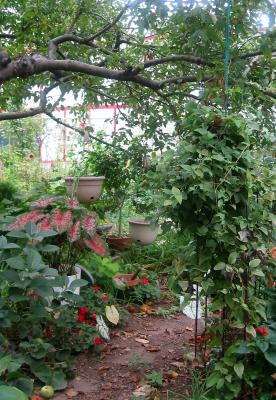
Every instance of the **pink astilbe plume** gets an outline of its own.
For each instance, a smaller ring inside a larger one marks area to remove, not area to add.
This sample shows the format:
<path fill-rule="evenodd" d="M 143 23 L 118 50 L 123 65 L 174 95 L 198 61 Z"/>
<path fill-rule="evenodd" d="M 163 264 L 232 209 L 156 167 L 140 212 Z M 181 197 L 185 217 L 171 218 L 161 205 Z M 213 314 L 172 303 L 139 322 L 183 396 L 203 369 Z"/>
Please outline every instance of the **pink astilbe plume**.
<path fill-rule="evenodd" d="M 74 242 L 78 240 L 80 237 L 80 221 L 76 221 L 76 222 L 72 224 L 68 231 L 68 238 L 70 242 Z"/>
<path fill-rule="evenodd" d="M 15 222 L 7 226 L 8 229 L 11 230 L 19 230 L 23 229 L 26 224 L 31 221 L 35 223 L 36 222 L 42 218 L 43 218 L 43 214 L 41 214 L 40 215 L 39 210 L 35 210 L 31 212 L 30 213 L 19 216 L 17 218 Z"/>
<path fill-rule="evenodd" d="M 96 234 L 93 238 L 94 239 L 88 239 L 84 240 L 84 242 L 88 248 L 92 250 L 99 255 L 103 257 L 107 255 L 107 250 L 105 246 L 105 242 L 102 240 L 100 236 Z"/>
<path fill-rule="evenodd" d="M 57 209 L 53 212 L 52 217 L 52 223 L 58 232 L 61 233 L 65 231 L 70 225 L 72 221 L 72 212 L 69 210 L 68 210 L 63 213 L 60 209 Z"/>
<path fill-rule="evenodd" d="M 80 204 L 79 204 L 78 200 L 70 198 L 67 197 L 65 200 L 66 201 L 66 205 L 70 208 L 74 209 L 78 209 L 80 208 Z"/>
<path fill-rule="evenodd" d="M 88 233 L 89 236 L 92 237 L 95 235 L 96 231 L 96 216 L 95 214 L 91 214 L 91 215 L 83 217 L 82 222 L 82 227 L 86 233 Z"/>
<path fill-rule="evenodd" d="M 52 226 L 48 217 L 45 217 L 40 223 L 39 221 L 38 227 L 40 231 L 43 231 L 52 230 Z"/>
<path fill-rule="evenodd" d="M 53 196 L 52 198 L 44 199 L 32 202 L 30 205 L 33 207 L 42 208 L 47 207 L 49 205 L 53 204 L 56 200 Z"/>

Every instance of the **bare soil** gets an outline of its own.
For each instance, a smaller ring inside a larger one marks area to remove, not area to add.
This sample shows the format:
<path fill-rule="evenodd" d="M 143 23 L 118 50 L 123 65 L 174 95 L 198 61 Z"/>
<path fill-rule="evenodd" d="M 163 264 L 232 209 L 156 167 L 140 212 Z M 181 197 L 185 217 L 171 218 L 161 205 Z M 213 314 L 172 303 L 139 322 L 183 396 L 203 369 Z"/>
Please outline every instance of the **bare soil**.
<path fill-rule="evenodd" d="M 153 310 L 161 306 L 156 305 L 150 309 L 150 313 L 146 312 L 131 313 L 127 322 L 126 326 L 117 328 L 111 332 L 111 340 L 102 350 L 100 354 L 89 353 L 81 354 L 78 360 L 76 378 L 71 382 L 65 392 L 56 396 L 54 400 L 67 400 L 71 398 L 75 400 L 139 400 L 143 398 L 138 396 L 136 391 L 143 393 L 143 389 L 148 383 L 144 374 L 154 371 L 164 371 L 164 381 L 163 386 L 144 398 L 173 399 L 177 398 L 168 396 L 168 390 L 184 394 L 188 392 L 190 380 L 187 362 L 184 358 L 188 353 L 192 355 L 194 346 L 194 321 L 181 313 L 173 314 L 168 317 L 162 317 L 154 315 Z M 199 333 L 203 328 L 203 322 L 199 320 Z"/>

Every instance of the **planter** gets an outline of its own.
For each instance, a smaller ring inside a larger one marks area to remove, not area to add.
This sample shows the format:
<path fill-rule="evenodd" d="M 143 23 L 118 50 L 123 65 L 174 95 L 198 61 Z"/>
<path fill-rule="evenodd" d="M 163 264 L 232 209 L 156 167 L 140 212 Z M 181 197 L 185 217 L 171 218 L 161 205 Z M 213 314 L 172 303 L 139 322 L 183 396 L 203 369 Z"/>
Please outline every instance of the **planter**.
<path fill-rule="evenodd" d="M 110 223 L 111 224 L 103 224 L 98 226 L 97 228 L 97 232 L 101 234 L 107 234 L 111 232 L 114 227 L 114 224 Z"/>
<path fill-rule="evenodd" d="M 153 243 L 156 238 L 159 232 L 159 225 L 151 225 L 151 223 L 143 218 L 131 218 L 127 220 L 129 221 L 129 233 L 131 238 L 136 242 L 142 245 L 147 245 Z"/>
<path fill-rule="evenodd" d="M 127 250 L 133 243 L 133 239 L 129 237 L 124 237 L 109 236 L 106 240 L 110 248 L 121 251 Z"/>
<path fill-rule="evenodd" d="M 85 177 L 80 177 L 76 190 L 76 195 L 79 201 L 83 203 L 89 203 L 94 202 L 99 199 L 102 190 L 102 186 L 105 178 L 104 176 L 97 177 L 93 176 L 87 176 Z M 74 195 L 74 182 L 76 178 L 72 177 L 65 177 L 65 182 L 67 189 L 68 194 L 72 196 Z"/>
<path fill-rule="evenodd" d="M 114 282 L 120 286 L 129 287 L 137 286 L 139 284 L 139 280 L 140 282 L 138 275 L 136 278 L 132 279 L 132 274 L 118 274 L 113 277 Z"/>

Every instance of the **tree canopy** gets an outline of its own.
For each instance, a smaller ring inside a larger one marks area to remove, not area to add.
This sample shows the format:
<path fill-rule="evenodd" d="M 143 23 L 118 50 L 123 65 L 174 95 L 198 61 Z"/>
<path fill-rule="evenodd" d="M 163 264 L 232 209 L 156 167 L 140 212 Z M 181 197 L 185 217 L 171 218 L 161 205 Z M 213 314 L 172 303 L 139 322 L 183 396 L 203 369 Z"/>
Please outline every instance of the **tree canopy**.
<path fill-rule="evenodd" d="M 199 1 L 195 0 L 134 0 L 128 2 L 124 0 L 39 0 L 35 2 L 28 0 L 2 0 L 0 18 L 0 41 L 2 49 L 0 53 L 0 109 L 0 120 L 23 118 L 43 113 L 55 118 L 52 113 L 66 92 L 72 92 L 76 97 L 81 91 L 83 98 L 83 113 L 87 104 L 120 103 L 127 104 L 136 111 L 134 121 L 139 114 L 141 123 L 146 130 L 151 114 L 157 125 L 181 117 L 185 103 L 191 99 L 222 108 L 225 99 L 224 84 L 224 66 L 226 9 L 224 0 Z M 230 90 L 231 108 L 245 112 L 262 115 L 264 126 L 272 123 L 276 96 L 275 85 L 275 68 L 276 62 L 274 0 L 237 0 L 232 4 L 230 37 L 231 41 L 230 62 Z M 60 99 L 50 97 L 53 88 L 60 88 Z M 38 105 L 30 109 L 26 100 L 32 98 Z M 261 28 L 263 19 L 268 19 L 267 28 Z"/>

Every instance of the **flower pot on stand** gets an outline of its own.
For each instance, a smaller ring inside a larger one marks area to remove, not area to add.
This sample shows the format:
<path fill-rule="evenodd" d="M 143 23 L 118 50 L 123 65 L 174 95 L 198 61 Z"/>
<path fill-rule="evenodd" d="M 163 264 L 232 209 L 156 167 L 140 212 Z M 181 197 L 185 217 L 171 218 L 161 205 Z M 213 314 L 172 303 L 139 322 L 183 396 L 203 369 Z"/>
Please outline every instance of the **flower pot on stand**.
<path fill-rule="evenodd" d="M 154 242 L 159 232 L 159 225 L 154 225 L 147 221 L 143 218 L 130 218 L 128 219 L 129 225 L 129 232 L 130 236 L 135 242 L 140 244 L 142 245 L 146 245 L 150 244 Z"/>
<path fill-rule="evenodd" d="M 124 237 L 108 236 L 106 239 L 107 242 L 110 248 L 120 251 L 123 251 L 128 249 L 133 243 L 133 239 L 129 237 Z"/>
<path fill-rule="evenodd" d="M 102 187 L 105 177 L 103 176 L 96 177 L 94 176 L 86 176 L 84 177 L 80 177 L 76 188 L 76 195 L 78 199 L 81 203 L 89 203 L 94 202 L 99 199 L 102 191 Z M 65 182 L 67 189 L 68 195 L 74 195 L 74 183 L 77 178 L 71 177 L 65 177 Z"/>

